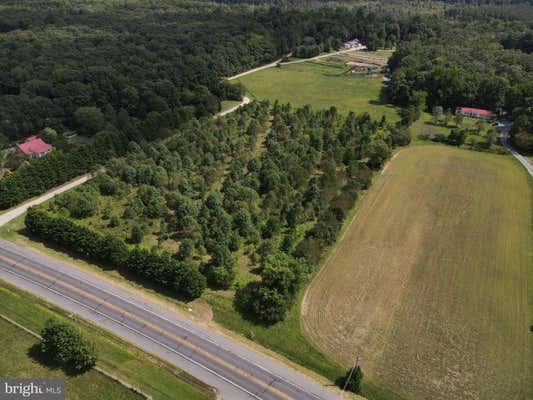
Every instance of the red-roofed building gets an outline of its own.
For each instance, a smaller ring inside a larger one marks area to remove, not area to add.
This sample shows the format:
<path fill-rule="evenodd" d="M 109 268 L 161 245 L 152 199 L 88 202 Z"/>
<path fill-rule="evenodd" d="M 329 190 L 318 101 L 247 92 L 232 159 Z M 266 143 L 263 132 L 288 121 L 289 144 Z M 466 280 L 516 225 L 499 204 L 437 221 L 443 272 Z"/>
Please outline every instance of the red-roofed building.
<path fill-rule="evenodd" d="M 492 120 L 496 119 L 496 114 L 489 110 L 475 108 L 463 107 L 459 107 L 456 109 L 456 113 L 461 114 L 468 117 L 474 118 L 478 118 L 483 119 Z"/>
<path fill-rule="evenodd" d="M 45 142 L 41 139 L 36 136 L 30 136 L 22 143 L 17 145 L 18 148 L 23 155 L 28 156 L 32 158 L 38 158 L 43 156 L 49 153 L 53 148 L 53 146 Z"/>

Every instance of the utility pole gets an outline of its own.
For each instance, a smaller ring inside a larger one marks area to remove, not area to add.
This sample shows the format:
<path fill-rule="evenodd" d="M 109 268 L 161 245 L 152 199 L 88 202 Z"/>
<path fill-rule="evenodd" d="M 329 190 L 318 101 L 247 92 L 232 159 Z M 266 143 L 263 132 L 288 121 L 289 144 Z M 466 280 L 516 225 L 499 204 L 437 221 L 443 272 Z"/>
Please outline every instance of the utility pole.
<path fill-rule="evenodd" d="M 354 372 L 358 367 L 359 360 L 359 356 L 357 354 L 355 357 L 354 365 L 350 372 L 350 373 L 346 381 L 345 382 L 343 389 L 343 391 L 346 391 L 346 388 Z"/>

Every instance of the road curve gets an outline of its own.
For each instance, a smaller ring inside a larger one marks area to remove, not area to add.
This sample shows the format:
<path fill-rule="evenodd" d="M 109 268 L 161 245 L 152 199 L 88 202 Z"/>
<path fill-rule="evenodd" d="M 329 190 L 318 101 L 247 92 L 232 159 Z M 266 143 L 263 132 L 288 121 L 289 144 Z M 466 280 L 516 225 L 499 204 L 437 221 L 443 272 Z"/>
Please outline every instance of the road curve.
<path fill-rule="evenodd" d="M 507 122 L 503 122 L 504 126 L 502 127 L 500 137 L 502 145 L 524 166 L 531 177 L 533 177 L 533 166 L 529 159 L 523 156 L 519 153 L 508 143 L 509 133 L 511 125 Z"/>
<path fill-rule="evenodd" d="M 237 400 L 261 399 L 268 400 L 339 400 L 338 396 L 316 383 L 277 362 L 202 326 L 178 314 L 144 298 L 139 298 L 129 291 L 71 266 L 14 244 L 0 239 L 0 278 L 35 294 L 65 309 L 99 325 L 186 371 L 217 389 L 224 399 Z"/>
<path fill-rule="evenodd" d="M 241 107 L 247 104 L 249 104 L 251 100 L 250 99 L 248 96 L 243 96 L 243 97 L 242 101 L 238 104 L 234 106 L 227 110 L 223 111 L 220 112 L 216 114 L 216 117 L 220 117 L 226 115 L 235 111 Z"/>

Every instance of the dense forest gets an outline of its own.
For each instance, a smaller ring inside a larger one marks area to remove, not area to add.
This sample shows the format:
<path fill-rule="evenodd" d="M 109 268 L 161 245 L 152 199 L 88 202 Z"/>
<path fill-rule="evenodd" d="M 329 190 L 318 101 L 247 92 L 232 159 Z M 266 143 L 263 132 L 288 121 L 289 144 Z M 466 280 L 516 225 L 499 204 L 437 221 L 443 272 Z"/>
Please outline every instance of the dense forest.
<path fill-rule="evenodd" d="M 373 47 L 392 46 L 412 31 L 408 25 L 402 30 L 395 18 L 359 9 L 329 8 L 308 9 L 275 7 L 221 6 L 199 2 L 169 1 L 146 2 L 142 1 L 51 1 L 27 0 L 2 2 L 0 16 L 0 131 L 3 142 L 23 137 L 49 126 L 60 133 L 73 129 L 89 137 L 111 125 L 118 128 L 121 120 L 129 118 L 132 122 L 125 129 L 130 136 L 147 137 L 161 136 L 189 119 L 209 115 L 219 111 L 222 99 L 240 99 L 243 89 L 223 81 L 223 77 L 274 60 L 301 45 L 336 48 L 346 39 L 359 37 Z"/>
<path fill-rule="evenodd" d="M 436 106 L 453 111 L 459 106 L 470 106 L 490 109 L 502 116 L 513 120 L 512 137 L 516 146 L 527 152 L 533 152 L 533 55 L 531 51 L 533 28 L 533 7 L 524 8 L 522 13 L 516 15 L 514 6 L 500 6 L 497 10 L 491 7 L 480 7 L 454 8 L 446 13 L 447 17 L 431 28 L 436 34 L 420 36 L 416 35 L 400 44 L 389 62 L 392 79 L 387 89 L 388 100 L 407 109 L 425 109 L 431 112 Z M 526 21 L 523 16 L 530 16 Z"/>
<path fill-rule="evenodd" d="M 160 1 L 148 3 L 141 1 L 49 1 L 28 0 L 3 2 L 0 9 L 0 144 L 4 147 L 12 146 L 12 142 L 37 133 L 55 146 L 55 154 L 48 160 L 38 160 L 28 167 L 26 163 L 0 181 L 0 207 L 5 209 L 88 170 L 125 151 L 123 147 L 113 145 L 107 150 L 98 144 L 110 140 L 115 143 L 132 140 L 139 143 L 169 137 L 185 122 L 218 113 L 222 99 L 240 100 L 244 89 L 239 85 L 232 85 L 222 78 L 251 67 L 271 61 L 294 50 L 304 53 L 332 50 L 340 46 L 343 40 L 359 37 L 371 47 L 391 46 L 425 27 L 415 18 L 401 19 L 360 8 L 323 7 L 311 9 L 281 5 L 272 7 L 229 6 L 183 1 Z M 75 131 L 85 141 L 69 142 L 62 134 Z M 11 170 L 19 166 L 16 158 Z"/>

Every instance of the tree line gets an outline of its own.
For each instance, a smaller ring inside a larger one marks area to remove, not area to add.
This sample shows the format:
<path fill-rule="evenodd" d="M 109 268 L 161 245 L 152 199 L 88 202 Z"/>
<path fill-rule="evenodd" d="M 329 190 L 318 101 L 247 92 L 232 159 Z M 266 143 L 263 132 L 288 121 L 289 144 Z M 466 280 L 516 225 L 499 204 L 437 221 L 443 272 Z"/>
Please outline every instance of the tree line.
<path fill-rule="evenodd" d="M 28 210 L 25 219 L 25 224 L 29 232 L 47 241 L 55 243 L 67 249 L 92 260 L 124 270 L 146 282 L 153 283 L 172 292 L 176 296 L 190 300 L 199 297 L 205 288 L 205 279 L 197 270 L 186 263 L 173 259 L 169 253 L 158 251 L 154 248 L 150 250 L 138 247 L 130 248 L 118 237 L 111 235 L 103 235 L 84 226 L 75 223 L 66 218 L 50 214 L 46 211 L 37 207 L 33 207 Z"/>
<path fill-rule="evenodd" d="M 283 5 L 266 5 L 257 7 L 216 5 L 212 3 L 155 1 L 149 3 L 139 0 L 124 3 L 112 1 L 95 1 L 44 2 L 36 0 L 5 3 L 0 16 L 0 92 L 0 142 L 5 144 L 50 127 L 61 133 L 71 129 L 90 136 L 112 126 L 131 136 L 157 137 L 193 118 L 198 118 L 218 112 L 223 99 L 241 99 L 243 87 L 226 82 L 222 78 L 273 60 L 294 50 L 309 49 L 331 50 L 339 47 L 342 41 L 358 37 L 371 48 L 390 47 L 422 28 L 420 22 L 411 17 L 397 17 L 364 8 L 340 7 L 294 7 Z"/>
<path fill-rule="evenodd" d="M 70 151 L 55 151 L 45 157 L 30 162 L 26 161 L 15 172 L 8 172 L 0 181 L 0 209 L 5 209 L 18 204 L 24 200 L 41 194 L 51 188 L 61 184 L 79 175 L 95 169 L 97 165 L 104 163 L 112 157 L 124 154 L 128 141 L 127 137 L 119 132 L 110 132 L 97 135 L 92 143 Z"/>
<path fill-rule="evenodd" d="M 446 14 L 447 18 L 442 18 L 429 27 L 425 35 L 416 35 L 401 43 L 387 64 L 391 72 L 391 81 L 385 91 L 390 101 L 404 108 L 403 113 L 410 119 L 421 110 L 432 111 L 436 106 L 453 113 L 458 106 L 480 107 L 492 110 L 500 116 L 513 120 L 512 139 L 515 145 L 527 152 L 533 151 L 533 56 L 529 49 L 532 32 L 531 24 L 510 13 L 515 6 L 509 5 L 489 14 L 486 8 L 455 8 Z M 529 7 L 525 12 L 532 16 L 533 7 Z"/>
<path fill-rule="evenodd" d="M 125 242 L 145 244 L 144 232 L 149 228 L 160 244 L 169 239 L 179 242 L 179 249 L 172 255 L 163 256 L 173 265 L 188 265 L 196 274 L 187 273 L 192 282 L 198 278 L 214 289 L 237 289 L 235 307 L 250 318 L 263 323 L 273 323 L 282 319 L 295 300 L 299 288 L 318 263 L 324 249 L 334 243 L 344 219 L 361 191 L 368 188 L 374 171 L 379 170 L 395 146 L 408 144 L 411 136 L 405 128 L 388 123 L 386 119 L 374 120 L 367 114 L 339 114 L 335 108 L 315 111 L 308 107 L 294 109 L 289 105 L 254 102 L 223 118 L 191 121 L 166 140 L 141 143 L 129 142 L 125 156 L 112 158 L 106 165 L 106 172 L 88 183 L 53 200 L 46 211 L 33 211 L 27 222 L 29 231 L 102 263 L 125 266 L 125 270 L 170 289 L 176 279 L 165 266 L 143 267 L 154 263 L 151 259 L 140 261 L 136 251 L 147 258 L 151 253 L 144 250 L 129 250 Z M 237 279 L 237 254 L 246 256 L 246 268 L 253 270 L 257 280 L 241 281 Z M 31 226 L 33 214 L 49 224 Z M 73 220 L 92 220 L 90 229 Z M 102 208 L 99 204 L 109 203 L 122 205 Z M 108 199 L 99 202 L 100 195 Z M 180 288 L 179 293 L 190 289 Z"/>

